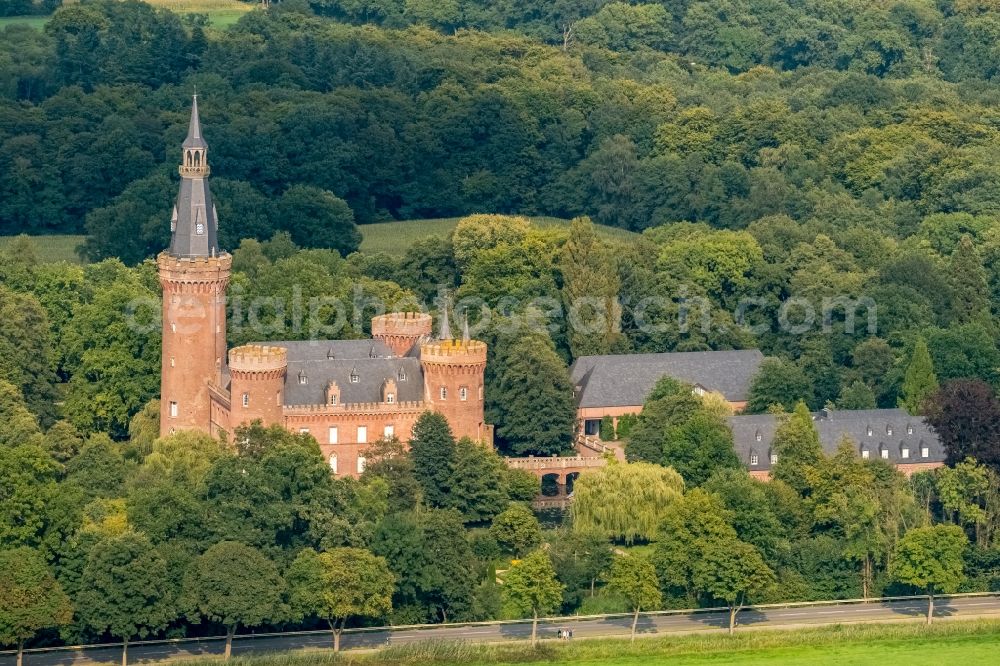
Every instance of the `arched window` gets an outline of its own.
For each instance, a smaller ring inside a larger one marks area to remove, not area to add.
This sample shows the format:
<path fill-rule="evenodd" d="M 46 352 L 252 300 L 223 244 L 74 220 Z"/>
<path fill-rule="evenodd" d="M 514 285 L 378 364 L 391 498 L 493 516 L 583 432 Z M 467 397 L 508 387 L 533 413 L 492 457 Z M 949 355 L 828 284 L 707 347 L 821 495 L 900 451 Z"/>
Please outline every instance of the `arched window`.
<path fill-rule="evenodd" d="M 204 224 L 200 222 L 196 224 L 196 234 L 199 235 L 203 235 L 204 233 Z"/>

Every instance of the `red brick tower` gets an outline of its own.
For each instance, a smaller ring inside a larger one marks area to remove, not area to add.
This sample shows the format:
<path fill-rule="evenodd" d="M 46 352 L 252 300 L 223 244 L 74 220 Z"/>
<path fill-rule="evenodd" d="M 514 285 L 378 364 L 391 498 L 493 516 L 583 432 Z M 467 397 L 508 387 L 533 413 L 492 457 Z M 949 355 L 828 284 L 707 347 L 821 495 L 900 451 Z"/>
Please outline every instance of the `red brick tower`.
<path fill-rule="evenodd" d="M 383 342 L 392 349 L 395 356 L 405 356 L 421 339 L 428 338 L 432 335 L 432 319 L 429 314 L 417 312 L 406 312 L 385 314 L 373 317 L 371 324 L 372 337 Z"/>
<path fill-rule="evenodd" d="M 230 350 L 228 359 L 231 381 L 231 395 L 230 422 L 233 427 L 260 419 L 265 426 L 283 423 L 283 390 L 287 369 L 287 349 L 262 345 L 247 345 Z"/>
<path fill-rule="evenodd" d="M 171 246 L 157 257 L 162 294 L 161 436 L 178 430 L 191 429 L 211 433 L 209 383 L 217 382 L 226 360 L 226 321 L 225 294 L 231 271 L 231 256 L 219 249 L 217 238 L 217 215 L 208 184 L 207 144 L 202 137 L 196 96 L 193 101 L 188 135 L 183 144 L 183 156 L 180 168 L 181 183 L 171 219 Z"/>
<path fill-rule="evenodd" d="M 467 437 L 492 445 L 492 426 L 484 423 L 484 409 L 483 392 L 487 347 L 484 342 L 470 339 L 466 329 L 461 340 L 452 338 L 446 310 L 443 315 L 439 339 L 421 344 L 420 360 L 424 373 L 426 399 L 433 409 L 447 417 L 456 438 Z"/>

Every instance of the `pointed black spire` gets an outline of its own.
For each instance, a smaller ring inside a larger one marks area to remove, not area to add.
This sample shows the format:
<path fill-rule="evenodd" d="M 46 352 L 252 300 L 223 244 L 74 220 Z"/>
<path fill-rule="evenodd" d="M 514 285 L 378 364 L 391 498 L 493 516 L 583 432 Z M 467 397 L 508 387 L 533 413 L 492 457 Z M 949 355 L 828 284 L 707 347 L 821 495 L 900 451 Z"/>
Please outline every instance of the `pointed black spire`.
<path fill-rule="evenodd" d="M 179 170 L 181 181 L 178 195 L 171 218 L 171 243 L 169 252 L 172 256 L 185 258 L 212 257 L 220 254 L 217 238 L 218 223 L 216 210 L 208 184 L 209 168 L 207 160 L 208 146 L 202 135 L 196 94 L 193 99 L 188 134 L 182 145 L 182 162 Z"/>
<path fill-rule="evenodd" d="M 198 148 L 207 149 L 207 144 L 202 136 L 197 100 L 197 94 L 194 94 L 192 103 L 188 134 L 183 144 L 183 148 Z"/>

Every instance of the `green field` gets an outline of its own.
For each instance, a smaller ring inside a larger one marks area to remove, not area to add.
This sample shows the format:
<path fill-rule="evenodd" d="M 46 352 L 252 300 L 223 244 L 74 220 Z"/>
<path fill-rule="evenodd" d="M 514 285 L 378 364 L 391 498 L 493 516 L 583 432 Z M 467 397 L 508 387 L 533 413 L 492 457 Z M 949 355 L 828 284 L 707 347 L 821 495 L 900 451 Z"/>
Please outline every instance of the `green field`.
<path fill-rule="evenodd" d="M 12 17 L 0 17 L 0 29 L 2 29 L 9 25 L 21 24 L 25 24 L 37 29 L 41 29 L 48 20 L 49 16 L 14 16 Z"/>
<path fill-rule="evenodd" d="M 241 17 L 256 6 L 236 0 L 145 0 L 149 4 L 169 9 L 179 14 L 194 13 L 208 14 L 210 25 L 219 28 L 225 28 L 235 23 Z M 40 30 L 48 20 L 50 16 L 16 16 L 14 17 L 0 17 L 0 30 L 8 25 L 19 24 L 25 24 Z"/>
<path fill-rule="evenodd" d="M 431 235 L 446 236 L 453 230 L 461 218 L 460 217 L 399 221 L 364 225 L 358 226 L 363 236 L 361 251 L 368 253 L 383 252 L 393 255 L 402 255 L 415 241 Z M 597 226 L 598 232 L 609 238 L 627 239 L 636 236 L 633 232 L 611 227 Z M 532 223 L 543 228 L 568 226 L 568 220 L 549 217 L 532 217 Z"/>
<path fill-rule="evenodd" d="M 31 237 L 39 260 L 43 262 L 49 262 L 66 261 L 72 263 L 77 263 L 81 261 L 75 250 L 77 246 L 83 242 L 85 236 L 79 235 L 47 235 Z M 0 236 L 0 249 L 10 242 L 14 237 L 6 236 Z"/>
<path fill-rule="evenodd" d="M 268 656 L 238 657 L 227 663 L 231 666 L 397 666 L 405 664 L 449 664 L 457 666 L 496 666 L 500 665 L 545 666 L 568 663 L 577 666 L 637 666 L 656 665 L 673 666 L 722 665 L 745 666 L 933 666 L 962 663 L 972 665 L 996 663 L 1000 648 L 1000 620 L 940 621 L 932 627 L 910 622 L 903 624 L 845 625 L 795 630 L 745 630 L 732 637 L 721 633 L 682 635 L 641 639 L 633 643 L 619 639 L 580 640 L 567 643 L 552 641 L 543 642 L 535 649 L 524 643 L 491 644 L 447 643 L 420 643 L 368 653 L 343 653 L 338 656 L 327 650 L 314 650 Z M 222 665 L 222 659 L 207 658 L 177 662 L 193 666 Z"/>

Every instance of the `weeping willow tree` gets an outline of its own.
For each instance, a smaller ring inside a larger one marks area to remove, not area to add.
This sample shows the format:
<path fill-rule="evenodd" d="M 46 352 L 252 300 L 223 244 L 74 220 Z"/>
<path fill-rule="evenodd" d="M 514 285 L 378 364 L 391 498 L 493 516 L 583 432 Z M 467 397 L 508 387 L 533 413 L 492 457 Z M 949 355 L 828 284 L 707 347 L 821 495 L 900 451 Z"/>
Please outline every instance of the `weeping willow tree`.
<path fill-rule="evenodd" d="M 609 538 L 630 544 L 638 540 L 650 540 L 654 537 L 659 524 L 674 502 L 682 496 L 685 482 L 676 471 L 653 464 L 640 462 L 627 464 L 612 461 L 607 467 L 582 474 L 575 483 L 571 514 L 574 529 L 600 531 Z"/>

